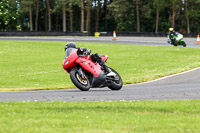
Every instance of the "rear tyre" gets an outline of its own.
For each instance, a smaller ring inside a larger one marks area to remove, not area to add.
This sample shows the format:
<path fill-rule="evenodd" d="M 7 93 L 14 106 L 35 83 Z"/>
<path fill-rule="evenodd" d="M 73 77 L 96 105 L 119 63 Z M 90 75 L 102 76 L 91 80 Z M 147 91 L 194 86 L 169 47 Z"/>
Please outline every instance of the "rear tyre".
<path fill-rule="evenodd" d="M 173 44 L 176 48 L 178 45 L 174 43 Z"/>
<path fill-rule="evenodd" d="M 120 90 L 122 88 L 123 84 L 122 80 L 120 76 L 114 69 L 110 68 L 112 72 L 114 72 L 117 76 L 118 80 L 116 81 L 111 81 L 110 85 L 107 87 L 110 88 L 112 90 Z"/>
<path fill-rule="evenodd" d="M 90 88 L 90 83 L 86 74 L 84 78 L 83 78 L 79 75 L 78 71 L 75 69 L 76 70 L 72 70 L 70 73 L 70 77 L 73 83 L 76 87 L 82 91 L 88 91 Z"/>
<path fill-rule="evenodd" d="M 183 40 L 182 43 L 183 47 L 186 47 L 186 44 Z"/>

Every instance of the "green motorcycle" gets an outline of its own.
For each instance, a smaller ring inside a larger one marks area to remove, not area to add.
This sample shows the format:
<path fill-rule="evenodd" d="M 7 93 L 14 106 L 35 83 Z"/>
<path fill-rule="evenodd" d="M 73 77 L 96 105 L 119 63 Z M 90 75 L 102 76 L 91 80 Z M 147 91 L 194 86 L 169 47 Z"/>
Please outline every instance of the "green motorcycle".
<path fill-rule="evenodd" d="M 176 34 L 172 36 L 172 37 L 171 39 L 168 33 L 168 43 L 174 45 L 174 46 L 183 45 L 181 46 L 186 47 L 186 44 L 183 40 L 183 35 L 177 32 L 174 33 Z"/>

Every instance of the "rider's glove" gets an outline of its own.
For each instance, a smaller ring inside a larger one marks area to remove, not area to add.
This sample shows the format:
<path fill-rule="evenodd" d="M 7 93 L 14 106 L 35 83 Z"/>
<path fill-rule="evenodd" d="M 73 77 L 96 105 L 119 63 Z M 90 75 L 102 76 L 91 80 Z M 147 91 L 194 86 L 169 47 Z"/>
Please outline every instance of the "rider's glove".
<path fill-rule="evenodd" d="M 80 53 L 83 52 L 83 48 L 78 48 L 78 52 Z"/>
<path fill-rule="evenodd" d="M 82 48 L 76 48 L 79 50 L 77 51 L 78 55 L 90 55 L 91 51 L 90 49 Z"/>
<path fill-rule="evenodd" d="M 91 51 L 91 49 L 86 49 L 85 53 L 86 55 L 90 55 Z"/>

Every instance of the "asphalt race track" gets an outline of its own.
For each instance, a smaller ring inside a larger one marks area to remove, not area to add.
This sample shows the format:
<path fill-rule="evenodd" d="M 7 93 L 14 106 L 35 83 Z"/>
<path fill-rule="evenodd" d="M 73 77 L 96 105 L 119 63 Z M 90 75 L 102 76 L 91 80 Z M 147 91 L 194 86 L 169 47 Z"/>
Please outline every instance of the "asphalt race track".
<path fill-rule="evenodd" d="M 0 92 L 0 101 L 99 101 L 122 100 L 175 100 L 196 99 L 200 99 L 200 68 L 198 68 L 182 73 L 173 75 L 152 81 L 144 83 L 129 85 L 124 85 L 122 89 L 118 91 L 113 91 L 108 88 L 91 88 L 91 90 L 87 92 L 82 92 L 77 89 L 72 89 L 50 90 L 30 91 Z M 113 41 L 111 37 L 101 37 L 97 38 L 91 37 L 35 37 L 27 37 L 23 38 L 17 37 L 0 37 L 0 40 L 26 40 L 61 41 L 74 41 L 97 42 L 118 43 L 127 44 L 150 45 L 171 46 L 166 43 L 167 39 L 160 37 L 118 37 L 117 41 Z M 200 48 L 200 45 L 196 45 L 196 38 L 184 38 L 185 42 L 186 42 L 188 47 L 196 48 Z"/>
<path fill-rule="evenodd" d="M 77 42 L 95 42 L 112 43 L 129 44 L 149 45 L 169 46 L 171 46 L 171 45 L 167 43 L 167 37 L 117 37 L 117 40 L 112 40 L 112 37 L 0 37 L 0 40 L 16 40 L 33 41 L 64 41 L 68 42 L 72 41 Z M 185 43 L 186 41 L 187 47 L 198 48 L 200 48 L 200 45 L 196 45 L 197 38 L 184 38 Z"/>

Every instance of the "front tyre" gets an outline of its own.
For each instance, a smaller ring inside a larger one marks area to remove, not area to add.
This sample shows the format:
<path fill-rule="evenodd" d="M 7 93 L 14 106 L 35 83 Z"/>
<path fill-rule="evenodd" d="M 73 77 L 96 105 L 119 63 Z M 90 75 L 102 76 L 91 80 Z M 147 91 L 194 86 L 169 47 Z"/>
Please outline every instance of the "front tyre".
<path fill-rule="evenodd" d="M 114 69 L 110 68 L 112 72 L 114 72 L 116 75 L 115 79 L 118 79 L 116 80 L 111 81 L 110 85 L 107 87 L 110 88 L 112 90 L 120 90 L 122 88 L 123 84 L 122 80 L 120 76 Z"/>
<path fill-rule="evenodd" d="M 186 44 L 183 40 L 182 43 L 183 47 L 186 47 Z"/>
<path fill-rule="evenodd" d="M 88 91 L 90 88 L 90 83 L 87 76 L 85 75 L 84 79 L 83 77 L 82 79 L 81 74 L 80 76 L 78 72 L 75 68 L 75 70 L 72 70 L 70 73 L 70 77 L 73 83 L 76 87 L 82 91 Z"/>

